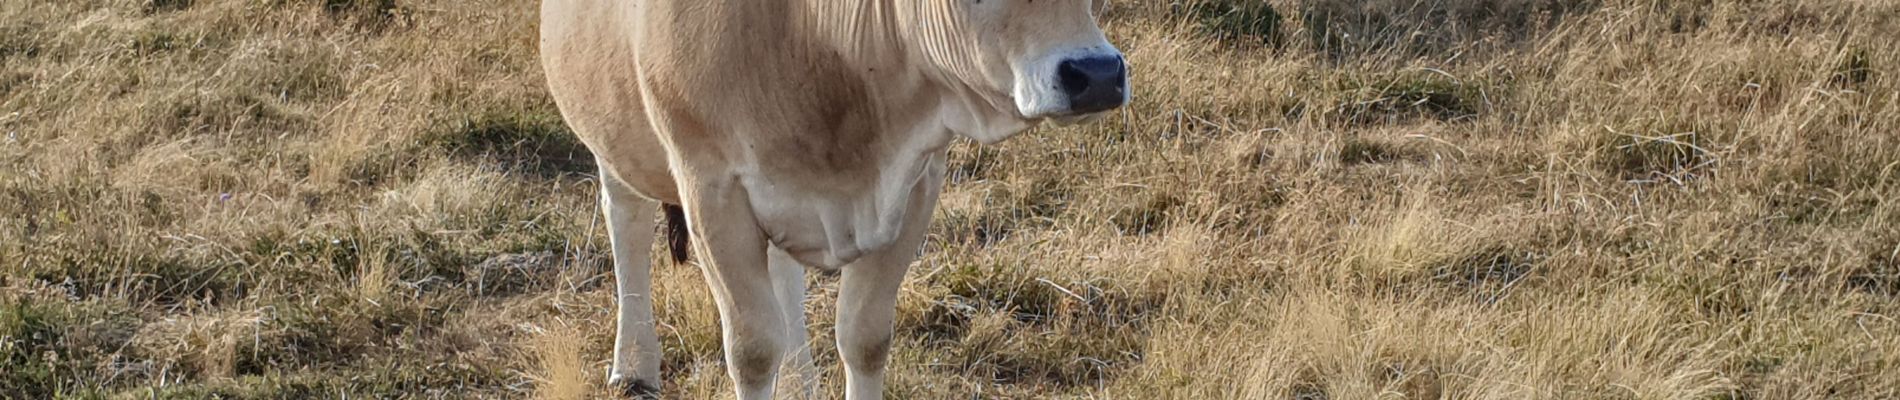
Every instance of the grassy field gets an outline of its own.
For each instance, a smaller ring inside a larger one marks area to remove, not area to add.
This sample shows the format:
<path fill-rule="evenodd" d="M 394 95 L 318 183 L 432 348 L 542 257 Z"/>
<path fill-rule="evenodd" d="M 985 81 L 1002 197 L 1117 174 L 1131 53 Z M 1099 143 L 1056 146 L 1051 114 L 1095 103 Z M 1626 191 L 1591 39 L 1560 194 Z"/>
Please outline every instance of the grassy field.
<path fill-rule="evenodd" d="M 1103 23 L 1134 64 L 1135 103 L 1099 125 L 1034 130 L 997 147 L 953 146 L 953 174 L 927 248 L 903 291 L 890 393 L 897 398 L 1330 399 L 1867 399 L 1900 397 L 1900 4 L 1890 0 L 1130 0 L 1116 2 Z M 10 0 L 0 9 L 0 398 L 589 398 L 604 394 L 613 310 L 606 237 L 596 210 L 592 159 L 564 127 L 545 90 L 535 55 L 535 0 Z M 715 307 L 695 267 L 660 262 L 654 270 L 669 398 L 727 397 Z M 842 382 L 830 332 L 836 280 L 814 275 L 812 343 L 829 381 Z"/>

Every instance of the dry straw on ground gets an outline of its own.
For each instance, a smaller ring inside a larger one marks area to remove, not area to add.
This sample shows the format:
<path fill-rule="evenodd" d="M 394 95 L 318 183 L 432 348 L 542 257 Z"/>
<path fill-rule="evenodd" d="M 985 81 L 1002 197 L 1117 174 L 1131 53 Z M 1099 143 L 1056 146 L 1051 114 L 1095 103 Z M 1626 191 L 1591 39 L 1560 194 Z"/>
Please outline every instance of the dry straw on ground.
<path fill-rule="evenodd" d="M 954 146 L 953 173 L 925 255 L 904 287 L 890 394 L 897 398 L 1122 398 L 1795 399 L 1900 397 L 1900 144 L 1900 4 L 1889 1 L 1571 0 L 1133 0 L 1113 2 L 1104 24 L 1134 64 L 1135 103 L 1100 125 L 1039 129 L 998 147 Z M 613 303 L 588 154 L 566 131 L 544 91 L 534 53 L 534 0 L 28 0 L 0 5 L 0 398 L 526 398 L 583 398 L 603 395 Z M 715 310 L 695 269 L 661 262 L 654 277 L 669 396 L 715 398 L 726 391 Z M 814 276 L 813 343 L 831 395 L 841 378 L 829 336 L 835 280 Z"/>

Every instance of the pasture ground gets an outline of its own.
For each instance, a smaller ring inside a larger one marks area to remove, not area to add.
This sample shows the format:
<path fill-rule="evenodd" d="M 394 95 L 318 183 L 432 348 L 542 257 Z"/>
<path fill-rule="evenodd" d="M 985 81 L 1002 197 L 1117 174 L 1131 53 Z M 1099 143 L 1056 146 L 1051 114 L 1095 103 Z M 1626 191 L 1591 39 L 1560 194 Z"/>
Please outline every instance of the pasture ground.
<path fill-rule="evenodd" d="M 913 268 L 903 294 L 890 392 L 895 398 L 1338 399 L 1791 399 L 1900 398 L 1900 143 L 1900 3 L 1886 0 L 1152 0 L 1115 2 L 1104 23 L 1134 64 L 1135 103 L 1101 124 L 1034 130 L 995 148 L 956 144 L 950 182 L 924 257 Z M 544 90 L 534 51 L 537 2 L 529 0 L 8 0 L 0 11 L 0 398 L 585 398 L 603 394 L 613 306 L 604 231 L 597 216 L 590 158 L 565 129 Z M 716 398 L 726 391 L 714 306 L 695 268 L 660 262 L 655 273 L 669 396 Z M 830 382 L 842 381 L 830 336 L 835 280 L 814 275 L 812 343 Z"/>

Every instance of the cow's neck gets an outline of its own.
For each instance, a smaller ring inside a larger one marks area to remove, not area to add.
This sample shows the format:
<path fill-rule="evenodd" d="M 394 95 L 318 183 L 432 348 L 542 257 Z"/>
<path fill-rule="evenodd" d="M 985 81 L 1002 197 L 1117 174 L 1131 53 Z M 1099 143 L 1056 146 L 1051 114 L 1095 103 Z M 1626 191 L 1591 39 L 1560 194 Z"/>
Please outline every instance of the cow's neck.
<path fill-rule="evenodd" d="M 971 84 L 987 81 L 977 67 L 983 63 L 976 52 L 978 42 L 967 35 L 974 34 L 957 29 L 963 12 L 949 7 L 954 2 L 917 0 L 803 0 L 792 7 L 796 26 L 806 26 L 825 51 L 835 51 L 851 64 L 863 66 L 866 79 L 902 96 L 935 96 L 938 123 L 963 136 L 991 143 L 1028 127 L 1024 122 L 1004 110 L 1014 110 L 1013 100 L 1003 95 L 1005 90 Z"/>

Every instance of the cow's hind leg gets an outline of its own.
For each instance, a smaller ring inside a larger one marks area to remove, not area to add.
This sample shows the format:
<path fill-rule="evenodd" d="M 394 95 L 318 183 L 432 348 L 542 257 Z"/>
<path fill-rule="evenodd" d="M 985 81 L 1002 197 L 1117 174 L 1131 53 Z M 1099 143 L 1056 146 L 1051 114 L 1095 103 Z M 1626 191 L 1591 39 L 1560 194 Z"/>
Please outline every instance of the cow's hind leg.
<path fill-rule="evenodd" d="M 661 351 L 657 337 L 651 297 L 651 262 L 649 256 L 655 233 L 652 211 L 658 206 L 657 202 L 638 196 L 626 185 L 604 170 L 600 172 L 601 190 L 600 206 L 606 217 L 609 237 L 612 249 L 618 308 L 613 360 L 611 365 L 609 383 L 623 390 L 630 396 L 638 398 L 657 398 L 659 392 Z"/>
<path fill-rule="evenodd" d="M 785 325 L 785 341 L 791 348 L 784 366 L 796 387 L 800 398 L 811 398 L 815 394 L 818 375 L 812 359 L 803 303 L 807 292 L 807 283 L 805 279 L 805 266 L 780 249 L 773 247 L 768 254 L 769 270 Z"/>

